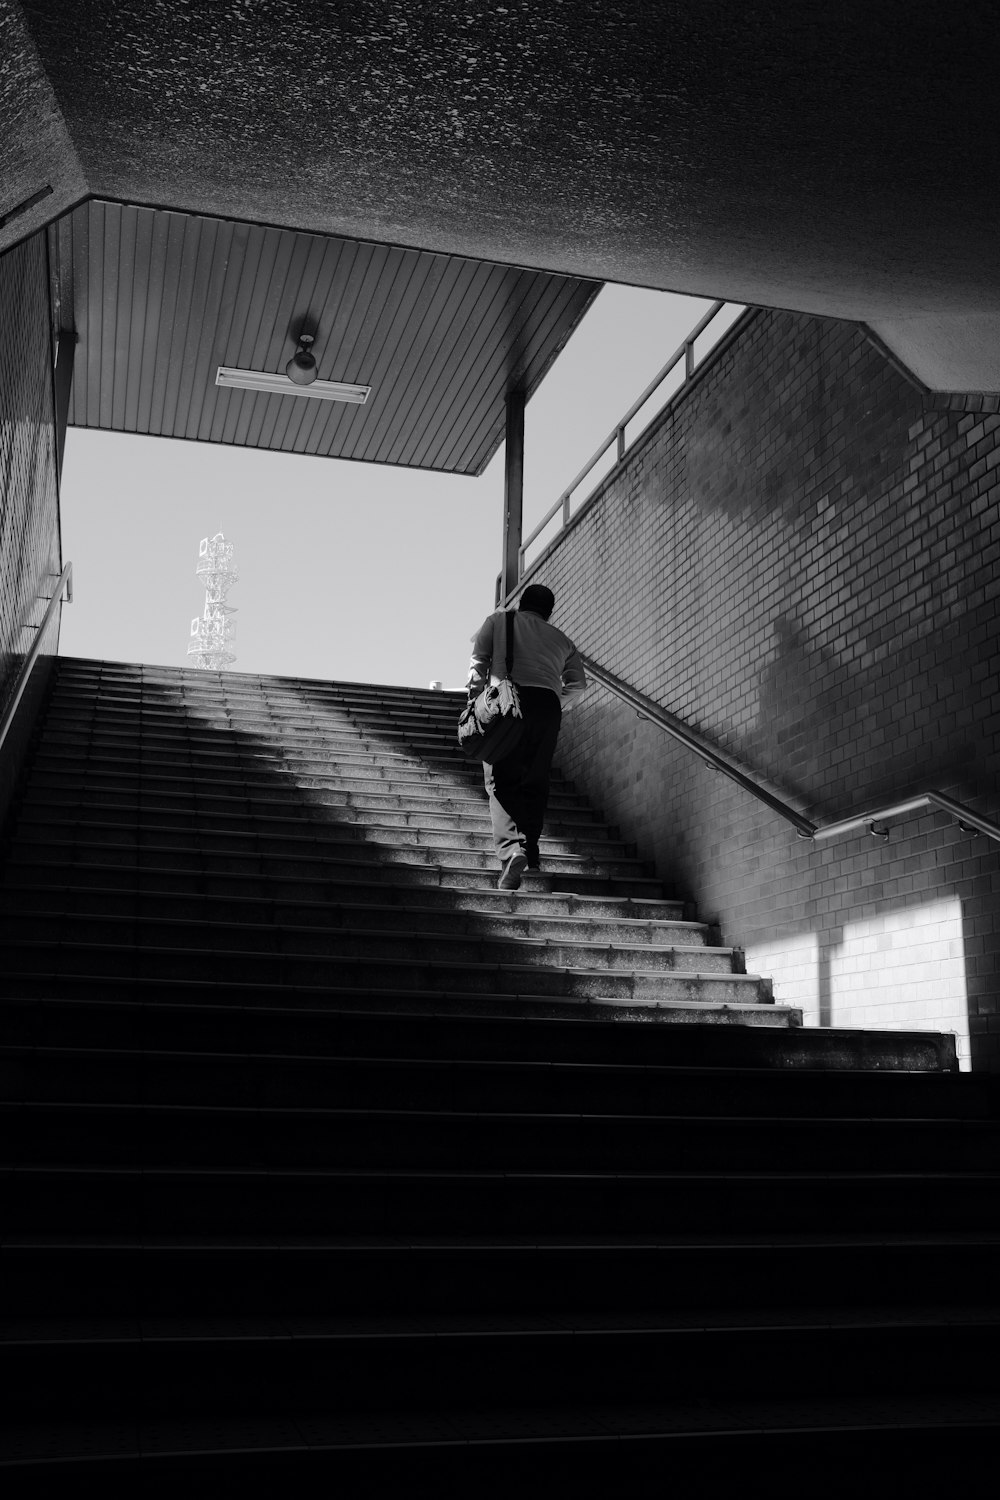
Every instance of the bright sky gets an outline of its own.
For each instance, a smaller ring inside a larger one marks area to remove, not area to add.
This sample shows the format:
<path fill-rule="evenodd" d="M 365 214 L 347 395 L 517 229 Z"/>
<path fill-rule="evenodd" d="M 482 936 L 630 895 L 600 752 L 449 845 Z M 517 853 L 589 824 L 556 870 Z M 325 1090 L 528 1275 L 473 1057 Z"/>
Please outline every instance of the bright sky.
<path fill-rule="evenodd" d="M 62 610 L 61 654 L 184 666 L 191 621 L 205 601 L 195 573 L 200 538 L 221 531 L 234 545 L 240 579 L 228 596 L 238 609 L 235 671 L 422 686 L 437 678 L 448 688 L 463 685 L 471 635 L 493 607 L 502 533 L 503 448 L 479 479 L 210 444 L 69 428 L 61 493 L 63 557 L 74 566 L 74 603 Z M 707 309 L 696 299 L 609 285 L 602 291 L 526 408 L 525 535 L 530 531 Z M 713 339 L 741 310 L 726 308 L 711 329 Z"/>

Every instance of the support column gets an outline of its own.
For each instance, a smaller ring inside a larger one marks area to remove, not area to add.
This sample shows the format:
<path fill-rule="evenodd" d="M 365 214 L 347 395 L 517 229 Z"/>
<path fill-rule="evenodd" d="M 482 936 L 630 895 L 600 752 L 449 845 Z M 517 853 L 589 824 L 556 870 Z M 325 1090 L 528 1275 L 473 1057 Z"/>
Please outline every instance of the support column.
<path fill-rule="evenodd" d="M 506 397 L 506 425 L 503 553 L 499 603 L 503 602 L 519 581 L 519 553 L 522 537 L 525 396 L 523 390 L 509 391 Z"/>
<path fill-rule="evenodd" d="M 75 349 L 79 337 L 72 331 L 60 330 L 58 334 L 54 378 L 55 434 L 57 466 L 57 476 L 61 479 Z"/>

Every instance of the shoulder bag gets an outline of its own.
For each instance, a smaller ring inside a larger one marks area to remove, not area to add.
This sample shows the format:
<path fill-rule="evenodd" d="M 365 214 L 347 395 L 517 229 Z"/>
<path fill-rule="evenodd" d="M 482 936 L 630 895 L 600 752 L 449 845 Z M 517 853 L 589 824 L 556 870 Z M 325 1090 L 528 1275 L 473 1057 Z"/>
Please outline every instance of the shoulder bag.
<path fill-rule="evenodd" d="M 495 763 L 509 756 L 522 737 L 524 722 L 516 686 L 512 677 L 514 650 L 514 611 L 506 611 L 506 649 L 505 678 L 495 686 L 488 684 L 465 708 L 459 718 L 458 731 L 459 748 L 467 759 Z"/>

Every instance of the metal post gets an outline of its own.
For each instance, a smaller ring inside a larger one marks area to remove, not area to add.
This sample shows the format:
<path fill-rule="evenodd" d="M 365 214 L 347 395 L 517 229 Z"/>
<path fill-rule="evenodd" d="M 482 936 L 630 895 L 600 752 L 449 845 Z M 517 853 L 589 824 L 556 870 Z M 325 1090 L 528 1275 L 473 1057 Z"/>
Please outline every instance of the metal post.
<path fill-rule="evenodd" d="M 688 339 L 685 343 L 685 378 L 690 379 L 693 375 L 695 366 L 694 347 L 694 340 Z"/>
<path fill-rule="evenodd" d="M 73 375 L 74 353 L 78 339 L 76 332 L 60 329 L 57 339 L 56 360 L 54 377 L 55 433 L 57 465 L 57 475 L 61 480 L 70 395 Z"/>
<path fill-rule="evenodd" d="M 506 426 L 503 560 L 501 580 L 501 602 L 508 597 L 519 581 L 519 556 L 522 540 L 525 396 L 523 390 L 509 391 L 506 397 Z"/>

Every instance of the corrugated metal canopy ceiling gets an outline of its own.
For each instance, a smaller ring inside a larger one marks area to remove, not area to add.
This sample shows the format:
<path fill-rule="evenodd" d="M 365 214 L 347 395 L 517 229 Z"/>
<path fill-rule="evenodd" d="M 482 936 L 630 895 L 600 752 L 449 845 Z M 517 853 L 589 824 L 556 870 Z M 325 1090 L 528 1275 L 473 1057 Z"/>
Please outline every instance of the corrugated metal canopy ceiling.
<path fill-rule="evenodd" d="M 74 425 L 473 474 L 479 473 L 504 436 L 504 394 L 519 385 L 530 395 L 600 287 L 598 283 L 463 258 L 91 199 L 51 229 L 60 326 L 78 333 L 69 421 Z M 319 379 L 373 387 L 365 406 L 217 387 L 218 366 L 283 373 L 301 327 L 315 328 Z"/>

